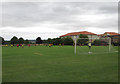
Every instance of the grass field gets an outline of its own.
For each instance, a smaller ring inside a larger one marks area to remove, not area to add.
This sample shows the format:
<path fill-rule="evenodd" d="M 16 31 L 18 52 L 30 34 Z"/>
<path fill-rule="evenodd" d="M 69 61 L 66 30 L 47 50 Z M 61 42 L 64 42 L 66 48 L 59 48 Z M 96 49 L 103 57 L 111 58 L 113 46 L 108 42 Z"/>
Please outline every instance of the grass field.
<path fill-rule="evenodd" d="M 68 46 L 60 47 L 56 46 L 52 47 L 40 46 L 35 46 L 27 47 L 27 46 L 23 48 L 19 48 L 13 47 L 15 48 L 7 47 L 3 47 L 2 50 L 3 56 L 2 54 L 3 62 L 3 82 L 117 82 L 118 80 L 118 54 L 117 52 L 107 53 L 101 53 L 103 52 L 105 47 L 93 47 L 93 51 L 97 53 L 87 54 L 88 50 L 86 50 L 86 47 L 77 47 L 80 48 L 76 51 L 78 52 L 78 50 L 82 50 L 76 55 L 74 53 L 74 47 L 72 46 Z M 81 52 L 82 51 L 86 52 L 85 54 Z M 95 50 L 99 51 L 100 53 L 96 52 Z"/>

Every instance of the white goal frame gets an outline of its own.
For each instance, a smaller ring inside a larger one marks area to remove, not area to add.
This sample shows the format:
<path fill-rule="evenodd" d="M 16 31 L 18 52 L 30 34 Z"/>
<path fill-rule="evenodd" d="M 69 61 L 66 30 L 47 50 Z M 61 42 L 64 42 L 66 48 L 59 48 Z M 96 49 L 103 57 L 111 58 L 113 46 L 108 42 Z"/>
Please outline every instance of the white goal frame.
<path fill-rule="evenodd" d="M 106 38 L 78 38 L 74 37 L 73 40 L 75 44 L 74 50 L 75 56 L 76 54 L 76 50 L 77 40 L 80 39 L 89 39 L 87 40 L 94 39 L 98 39 L 96 40 L 104 39 L 108 39 L 109 41 L 108 45 L 109 43 L 109 53 L 111 50 L 111 38 L 110 37 Z"/>

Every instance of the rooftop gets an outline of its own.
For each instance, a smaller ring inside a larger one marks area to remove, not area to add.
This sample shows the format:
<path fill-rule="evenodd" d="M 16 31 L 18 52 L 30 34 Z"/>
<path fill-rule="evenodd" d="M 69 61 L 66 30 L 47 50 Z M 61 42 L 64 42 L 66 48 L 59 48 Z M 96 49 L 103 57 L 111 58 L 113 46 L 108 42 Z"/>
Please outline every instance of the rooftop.
<path fill-rule="evenodd" d="M 90 32 L 86 31 L 82 31 L 80 32 L 76 32 L 68 33 L 64 35 L 60 36 L 61 37 L 67 36 L 78 35 L 82 34 L 91 35 L 97 35 L 97 34 Z"/>
<path fill-rule="evenodd" d="M 107 34 L 105 33 L 112 35 L 120 35 L 119 33 L 111 32 L 106 32 L 103 34 Z"/>

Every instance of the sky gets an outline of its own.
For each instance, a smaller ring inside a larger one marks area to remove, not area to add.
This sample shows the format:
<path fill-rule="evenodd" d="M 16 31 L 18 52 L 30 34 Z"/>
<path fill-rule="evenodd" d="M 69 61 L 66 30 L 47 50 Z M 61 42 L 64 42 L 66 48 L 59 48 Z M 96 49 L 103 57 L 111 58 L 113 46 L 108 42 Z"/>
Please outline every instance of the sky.
<path fill-rule="evenodd" d="M 91 32 L 98 34 L 102 34 L 105 32 L 118 32 L 118 3 L 116 2 L 3 2 L 0 6 L 2 8 L 2 12 L 0 12 L 0 16 L 2 16 L 2 21 L 0 21 L 0 36 L 4 37 L 5 40 L 10 40 L 13 36 L 17 36 L 18 38 L 22 37 L 25 39 L 36 39 L 37 37 L 41 37 L 42 39 L 53 38 L 59 37 L 61 35 L 72 32 L 88 31 Z"/>

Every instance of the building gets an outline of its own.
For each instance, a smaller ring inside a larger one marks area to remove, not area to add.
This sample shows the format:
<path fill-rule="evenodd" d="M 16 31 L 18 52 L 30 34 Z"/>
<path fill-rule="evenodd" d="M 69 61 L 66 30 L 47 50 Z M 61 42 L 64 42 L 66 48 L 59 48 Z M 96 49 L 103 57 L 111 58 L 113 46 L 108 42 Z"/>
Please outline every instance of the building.
<path fill-rule="evenodd" d="M 36 40 L 29 40 L 29 43 L 36 44 Z"/>
<path fill-rule="evenodd" d="M 105 35 L 109 36 L 120 35 L 119 33 L 113 32 L 106 32 L 102 35 L 104 35 L 107 36 Z"/>
<path fill-rule="evenodd" d="M 120 41 L 120 34 L 115 32 L 105 32 L 105 33 L 98 36 L 101 38 L 109 38 L 110 37 L 111 38 L 111 42 L 114 44 L 115 43 L 119 43 Z"/>
<path fill-rule="evenodd" d="M 93 41 L 95 40 L 91 38 L 95 38 L 98 39 L 99 38 L 97 34 L 90 32 L 86 31 L 82 31 L 80 32 L 76 32 L 68 33 L 64 35 L 60 36 L 61 38 L 65 37 L 69 37 L 68 36 L 72 38 L 77 37 L 75 38 L 79 38 L 80 33 L 81 34 L 84 34 L 88 36 L 89 40 L 89 41 Z"/>

